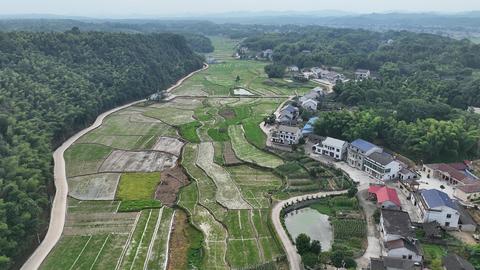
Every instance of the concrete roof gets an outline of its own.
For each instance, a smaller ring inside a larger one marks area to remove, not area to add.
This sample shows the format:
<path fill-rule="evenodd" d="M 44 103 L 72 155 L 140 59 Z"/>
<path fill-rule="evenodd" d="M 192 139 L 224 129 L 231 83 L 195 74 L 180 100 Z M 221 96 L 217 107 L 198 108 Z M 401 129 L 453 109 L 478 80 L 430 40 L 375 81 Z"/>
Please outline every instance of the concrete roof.
<path fill-rule="evenodd" d="M 387 257 L 377 258 L 371 258 L 371 265 L 370 270 L 378 270 L 393 269 L 412 270 L 416 269 L 415 266 L 415 262 L 411 260 L 398 258 L 394 257 L 390 257 L 386 256 Z"/>
<path fill-rule="evenodd" d="M 394 160 L 393 156 L 385 152 L 373 152 L 367 157 L 378 163 L 385 166 L 386 165 L 390 164 Z"/>
<path fill-rule="evenodd" d="M 475 269 L 472 264 L 468 262 L 468 261 L 461 257 L 456 254 L 450 254 L 443 258 L 443 263 L 446 270 L 475 270 Z"/>
<path fill-rule="evenodd" d="M 330 137 L 326 137 L 326 138 L 322 143 L 323 145 L 327 145 L 332 146 L 338 148 L 342 148 L 347 142 L 345 141 Z"/>
<path fill-rule="evenodd" d="M 409 215 L 407 212 L 395 210 L 385 209 L 381 209 L 381 215 L 383 220 L 384 228 L 388 234 L 399 235 L 405 237 L 413 237 L 414 233 Z"/>
<path fill-rule="evenodd" d="M 282 131 L 287 132 L 296 133 L 300 131 L 301 130 L 297 127 L 293 126 L 282 125 L 279 125 L 277 129 L 278 131 Z"/>

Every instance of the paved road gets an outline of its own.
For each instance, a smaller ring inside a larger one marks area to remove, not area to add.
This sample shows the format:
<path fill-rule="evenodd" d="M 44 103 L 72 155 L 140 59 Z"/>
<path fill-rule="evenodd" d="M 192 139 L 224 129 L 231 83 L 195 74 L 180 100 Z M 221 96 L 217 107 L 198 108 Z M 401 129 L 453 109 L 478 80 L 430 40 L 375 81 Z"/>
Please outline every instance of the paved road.
<path fill-rule="evenodd" d="M 66 214 L 68 187 L 65 168 L 64 152 L 68 148 L 78 139 L 85 134 L 101 125 L 105 117 L 113 113 L 145 100 L 139 100 L 110 110 L 99 115 L 92 125 L 77 133 L 66 141 L 53 153 L 54 163 L 54 182 L 56 189 L 56 191 L 52 205 L 49 227 L 46 236 L 34 252 L 24 264 L 21 269 L 23 270 L 38 269 L 43 261 L 54 247 L 60 238 L 64 227 Z M 170 92 L 196 73 L 203 70 L 207 69 L 209 65 L 205 65 L 202 69 L 194 72 L 183 78 L 166 91 Z"/>
<path fill-rule="evenodd" d="M 288 236 L 281 223 L 280 218 L 280 213 L 283 208 L 286 204 L 290 204 L 299 201 L 304 200 L 308 197 L 323 197 L 327 196 L 343 194 L 347 193 L 347 189 L 343 191 L 321 192 L 299 196 L 293 197 L 286 200 L 281 201 L 274 205 L 271 216 L 275 229 L 281 241 L 286 252 L 287 257 L 289 264 L 289 270 L 301 270 L 301 259 L 297 252 L 295 245 L 291 242 Z"/>

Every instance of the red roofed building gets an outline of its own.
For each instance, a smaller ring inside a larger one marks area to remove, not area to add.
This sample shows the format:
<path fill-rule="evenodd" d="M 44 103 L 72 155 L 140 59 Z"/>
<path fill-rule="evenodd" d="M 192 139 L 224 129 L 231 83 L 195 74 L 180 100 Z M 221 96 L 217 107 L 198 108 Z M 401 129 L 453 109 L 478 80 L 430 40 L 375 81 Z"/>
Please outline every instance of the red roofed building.
<path fill-rule="evenodd" d="M 371 185 L 368 190 L 369 196 L 372 200 L 373 199 L 377 201 L 377 206 L 381 208 L 388 209 L 395 209 L 400 210 L 401 208 L 401 203 L 399 198 L 395 189 L 385 186 L 375 185 Z"/>

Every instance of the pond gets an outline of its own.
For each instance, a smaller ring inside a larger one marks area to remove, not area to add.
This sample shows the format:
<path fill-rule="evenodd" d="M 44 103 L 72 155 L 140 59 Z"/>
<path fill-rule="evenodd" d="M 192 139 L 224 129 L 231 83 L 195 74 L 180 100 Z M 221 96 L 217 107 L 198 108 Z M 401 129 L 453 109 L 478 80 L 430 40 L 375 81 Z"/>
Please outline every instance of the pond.
<path fill-rule="evenodd" d="M 330 216 L 322 214 L 316 210 L 308 207 L 302 209 L 293 211 L 289 213 L 285 217 L 285 224 L 288 231 L 294 240 L 299 234 L 304 233 L 309 236 L 313 240 L 317 240 L 321 242 L 322 251 L 327 251 L 331 249 L 333 238 L 333 234 L 331 225 L 328 219 Z"/>

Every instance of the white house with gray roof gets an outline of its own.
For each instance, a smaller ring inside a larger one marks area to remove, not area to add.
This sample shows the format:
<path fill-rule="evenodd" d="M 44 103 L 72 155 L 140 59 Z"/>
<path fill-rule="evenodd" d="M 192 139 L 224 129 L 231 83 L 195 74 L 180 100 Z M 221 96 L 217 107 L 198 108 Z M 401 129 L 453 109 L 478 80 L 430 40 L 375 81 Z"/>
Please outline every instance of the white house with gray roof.
<path fill-rule="evenodd" d="M 286 145 L 291 145 L 298 144 L 300 139 L 302 136 L 301 129 L 297 127 L 284 125 L 280 125 L 273 129 L 272 128 L 271 141 L 274 143 Z"/>
<path fill-rule="evenodd" d="M 313 151 L 314 149 L 315 153 L 323 155 L 328 156 L 336 160 L 342 160 L 345 158 L 348 145 L 349 144 L 345 141 L 329 137 L 326 137 L 322 142 L 318 143 L 313 146 Z"/>
<path fill-rule="evenodd" d="M 402 164 L 393 157 L 392 155 L 385 152 L 374 152 L 365 157 L 364 164 L 364 171 L 372 176 L 377 179 L 385 181 L 395 179 L 397 178 L 399 173 L 402 168 Z"/>

